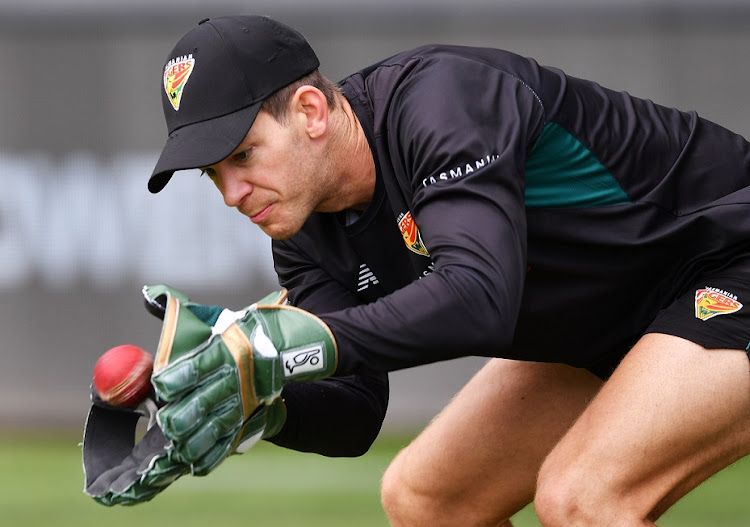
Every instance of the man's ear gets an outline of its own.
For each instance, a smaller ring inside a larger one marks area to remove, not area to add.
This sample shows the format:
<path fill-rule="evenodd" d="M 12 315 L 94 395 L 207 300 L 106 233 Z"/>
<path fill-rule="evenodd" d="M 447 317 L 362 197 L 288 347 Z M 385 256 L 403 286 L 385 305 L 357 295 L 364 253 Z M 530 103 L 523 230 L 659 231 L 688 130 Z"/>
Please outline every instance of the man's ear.
<path fill-rule="evenodd" d="M 303 125 L 308 136 L 313 139 L 321 137 L 327 131 L 328 125 L 328 104 L 325 95 L 318 89 L 309 85 L 304 85 L 297 89 L 291 101 L 291 109 L 295 119 Z"/>

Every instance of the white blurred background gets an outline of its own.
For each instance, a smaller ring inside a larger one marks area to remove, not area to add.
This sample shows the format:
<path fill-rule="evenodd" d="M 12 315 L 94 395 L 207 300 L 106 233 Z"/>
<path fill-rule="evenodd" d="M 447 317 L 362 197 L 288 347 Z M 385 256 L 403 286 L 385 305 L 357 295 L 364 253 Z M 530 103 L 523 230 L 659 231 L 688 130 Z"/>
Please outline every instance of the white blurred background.
<path fill-rule="evenodd" d="M 159 98 L 162 62 L 177 39 L 203 17 L 227 14 L 268 14 L 297 28 L 308 38 L 321 59 L 323 72 L 335 80 L 407 47 L 436 42 L 501 47 L 665 105 L 693 110 L 750 138 L 750 0 L 676 1 L 628 0 L 381 0 L 369 3 L 340 0 L 187 1 L 183 0 L 4 0 L 0 5 L 0 428 L 81 427 L 88 407 L 88 388 L 94 361 L 106 348 L 129 342 L 154 351 L 161 325 L 143 309 L 140 290 L 145 283 L 167 283 L 190 294 L 196 301 L 238 308 L 248 304 L 277 286 L 271 266 L 269 240 L 245 218 L 226 208 L 209 181 L 192 172 L 178 174 L 163 193 L 154 196 L 147 192 L 146 182 L 166 136 Z M 392 374 L 392 400 L 386 427 L 412 431 L 425 425 L 485 360 L 469 358 Z"/>

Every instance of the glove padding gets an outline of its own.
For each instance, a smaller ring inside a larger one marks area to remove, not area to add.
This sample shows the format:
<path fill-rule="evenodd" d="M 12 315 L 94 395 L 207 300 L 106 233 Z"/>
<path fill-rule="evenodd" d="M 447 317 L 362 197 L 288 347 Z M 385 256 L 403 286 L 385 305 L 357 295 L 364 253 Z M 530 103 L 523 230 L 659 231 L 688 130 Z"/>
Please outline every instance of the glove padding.
<path fill-rule="evenodd" d="M 283 387 L 287 382 L 317 380 L 328 376 L 335 370 L 337 359 L 335 340 L 327 326 L 312 314 L 285 304 L 286 291 L 277 292 L 238 312 L 215 307 L 190 304 L 177 292 L 165 286 L 144 287 L 147 303 L 164 308 L 164 323 L 152 381 L 158 400 L 168 403 L 158 411 L 157 418 L 160 428 L 176 450 L 181 461 L 190 465 L 193 475 L 206 475 L 232 453 L 242 453 L 262 438 L 274 436 L 284 424 L 286 412 L 280 396 Z M 195 317 L 189 323 L 196 333 L 211 333 L 193 348 L 183 353 L 184 346 L 172 342 L 171 319 L 191 319 L 183 313 L 186 309 Z"/>
<path fill-rule="evenodd" d="M 103 402 L 92 388 L 92 404 L 86 421 L 83 443 L 83 463 L 85 478 L 85 492 L 103 505 L 130 505 L 148 501 L 181 476 L 191 471 L 189 465 L 177 460 L 175 451 L 154 421 L 156 409 L 155 403 L 150 398 L 135 409 L 119 408 Z M 137 421 L 143 416 L 148 417 L 152 424 L 136 445 L 135 441 Z"/>

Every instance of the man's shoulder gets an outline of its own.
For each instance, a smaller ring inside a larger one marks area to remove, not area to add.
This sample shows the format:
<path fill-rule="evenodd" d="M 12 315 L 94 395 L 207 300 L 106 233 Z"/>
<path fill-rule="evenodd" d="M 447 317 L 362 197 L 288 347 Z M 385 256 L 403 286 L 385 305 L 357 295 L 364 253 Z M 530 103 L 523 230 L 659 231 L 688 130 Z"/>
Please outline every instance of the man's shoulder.
<path fill-rule="evenodd" d="M 526 61 L 531 60 L 513 52 L 497 48 L 441 44 L 428 44 L 402 51 L 361 69 L 352 76 L 368 76 L 384 68 L 407 67 L 415 63 L 421 63 L 431 65 L 447 64 L 469 60 L 484 62 L 490 65 L 500 65 L 517 61 Z"/>
<path fill-rule="evenodd" d="M 496 73 L 509 74 L 533 84 L 540 74 L 540 66 L 534 59 L 522 56 L 513 52 L 496 48 L 438 44 L 431 44 L 410 49 L 389 57 L 360 70 L 339 82 L 348 98 L 357 97 L 367 100 L 388 100 L 400 88 L 406 84 L 420 83 L 431 89 L 436 85 L 446 85 L 462 78 L 475 78 L 479 81 L 492 70 Z"/>

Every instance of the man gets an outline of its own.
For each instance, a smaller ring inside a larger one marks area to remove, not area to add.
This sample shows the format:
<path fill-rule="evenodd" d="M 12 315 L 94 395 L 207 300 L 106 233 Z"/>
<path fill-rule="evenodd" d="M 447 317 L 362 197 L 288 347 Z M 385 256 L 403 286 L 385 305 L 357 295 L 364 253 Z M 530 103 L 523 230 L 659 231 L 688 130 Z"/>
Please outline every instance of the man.
<path fill-rule="evenodd" d="M 613 91 L 501 50 L 430 45 L 396 55 L 332 85 L 317 72 L 318 60 L 301 35 L 277 22 L 262 17 L 226 17 L 202 22 L 178 42 L 165 64 L 163 102 L 170 136 L 148 184 L 151 192 L 160 192 L 177 169 L 202 168 L 226 200 L 273 238 L 274 267 L 296 313 L 316 313 L 314 327 L 329 330 L 338 354 L 323 346 L 334 366 L 302 383 L 286 383 L 282 395 L 288 414 L 279 432 L 264 434 L 279 445 L 333 455 L 348 454 L 349 433 L 366 426 L 358 441 L 365 449 L 379 429 L 388 395 L 384 372 L 470 355 L 494 357 L 410 446 L 399 454 L 383 477 L 382 500 L 393 525 L 509 525 L 511 516 L 533 500 L 542 525 L 648 525 L 699 483 L 750 452 L 750 314 L 744 306 L 750 299 L 750 146 L 743 138 L 697 116 Z M 185 463 L 220 458 L 207 436 L 181 432 L 178 412 L 166 409 L 159 422 Z M 153 382 L 172 409 L 210 400 L 169 366 Z M 242 312 L 283 313 L 276 299 Z M 293 326 L 281 319 L 263 326 L 268 334 Z M 195 419 L 207 422 L 205 404 Z"/>

